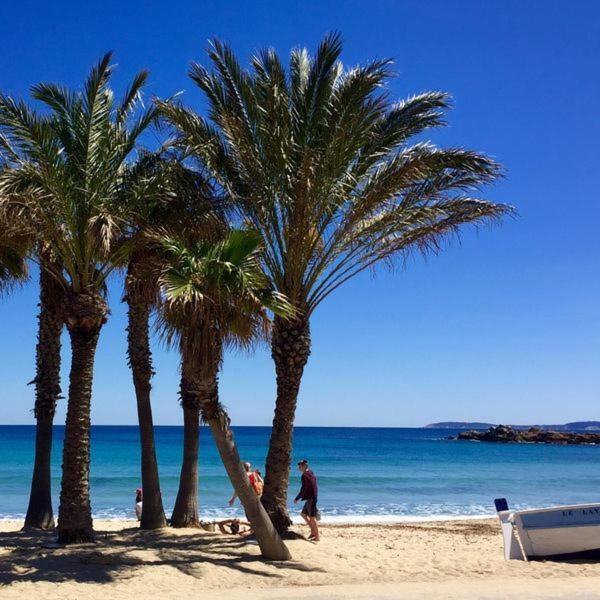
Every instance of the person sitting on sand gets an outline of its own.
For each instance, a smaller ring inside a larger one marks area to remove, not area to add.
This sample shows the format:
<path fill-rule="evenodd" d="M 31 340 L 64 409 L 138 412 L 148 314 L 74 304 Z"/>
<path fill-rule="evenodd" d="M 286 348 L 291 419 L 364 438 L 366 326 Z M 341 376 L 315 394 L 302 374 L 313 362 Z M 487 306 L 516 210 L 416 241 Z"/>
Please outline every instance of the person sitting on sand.
<path fill-rule="evenodd" d="M 243 465 L 249 480 L 251 486 L 259 498 L 262 496 L 262 492 L 264 485 L 260 472 L 257 470 L 252 471 L 252 466 L 250 462 L 244 462 Z M 229 502 L 229 506 L 233 506 L 237 495 L 234 490 L 234 492 Z"/>
<path fill-rule="evenodd" d="M 216 523 L 221 533 L 224 534 L 239 535 L 244 537 L 252 534 L 253 533 L 249 522 L 235 518 L 233 519 L 228 519 L 220 521 Z"/>
<path fill-rule="evenodd" d="M 141 521 L 143 502 L 143 492 L 142 488 L 137 488 L 136 491 L 135 506 L 135 510 L 136 516 L 138 521 Z"/>
<path fill-rule="evenodd" d="M 317 502 L 318 492 L 317 479 L 314 473 L 309 468 L 308 461 L 304 459 L 298 462 L 298 468 L 302 473 L 300 491 L 294 500 L 294 504 L 301 500 L 306 501 L 300 514 L 309 526 L 311 533 L 308 539 L 318 542 L 320 538 L 317 520 L 318 515 Z"/>

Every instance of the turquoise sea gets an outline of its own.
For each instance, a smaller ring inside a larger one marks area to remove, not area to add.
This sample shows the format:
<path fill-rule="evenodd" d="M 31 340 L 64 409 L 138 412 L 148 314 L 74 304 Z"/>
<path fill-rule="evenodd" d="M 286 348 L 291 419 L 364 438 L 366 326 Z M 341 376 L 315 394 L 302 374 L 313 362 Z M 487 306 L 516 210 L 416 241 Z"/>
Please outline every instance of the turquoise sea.
<path fill-rule="evenodd" d="M 528 444 L 497 444 L 449 441 L 442 438 L 457 432 L 449 430 L 401 428 L 317 428 L 299 427 L 295 429 L 294 462 L 306 456 L 319 479 L 319 502 L 325 521 L 336 522 L 400 521 L 412 519 L 493 515 L 493 498 L 507 497 L 511 506 L 520 508 L 600 501 L 600 446 L 552 446 Z M 138 432 L 134 426 L 94 426 L 92 433 L 91 493 L 94 516 L 100 518 L 133 518 L 134 491 L 140 484 Z M 0 518 L 23 518 L 27 505 L 33 456 L 34 426 L 0 426 Z M 241 512 L 239 507 L 228 509 L 227 504 L 231 489 L 208 430 L 202 427 L 200 459 L 200 496 L 202 517 L 212 518 Z M 156 441 L 165 508 L 170 512 L 176 496 L 181 456 L 182 427 L 156 427 Z M 264 472 L 264 462 L 270 431 L 269 427 L 239 427 L 234 429 L 242 457 Z M 53 463 L 54 508 L 57 511 L 63 427 L 56 427 Z M 298 472 L 292 471 L 290 498 L 294 496 L 299 485 Z"/>

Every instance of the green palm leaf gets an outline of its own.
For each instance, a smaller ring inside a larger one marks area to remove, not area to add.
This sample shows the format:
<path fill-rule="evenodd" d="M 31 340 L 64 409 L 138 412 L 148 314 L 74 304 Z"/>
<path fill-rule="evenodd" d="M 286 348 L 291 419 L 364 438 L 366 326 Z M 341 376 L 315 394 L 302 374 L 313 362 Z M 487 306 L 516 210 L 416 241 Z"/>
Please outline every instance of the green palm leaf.
<path fill-rule="evenodd" d="M 62 86 L 46 83 L 36 84 L 32 89 L 33 98 L 44 105 L 47 112 L 40 114 L 25 103 L 0 94 L 0 148 L 5 166 L 0 174 L 0 216 L 6 217 L 15 213 L 36 232 L 40 240 L 54 248 L 63 271 L 57 274 L 64 286 L 77 292 L 85 290 L 96 291 L 103 289 L 107 277 L 119 262 L 118 255 L 124 252 L 122 241 L 128 220 L 126 196 L 131 195 L 129 173 L 133 152 L 142 135 L 155 122 L 156 108 L 139 109 L 138 102 L 147 75 L 144 71 L 136 77 L 117 108 L 109 83 L 112 75 L 111 56 L 108 52 L 91 71 L 81 91 L 72 91 Z"/>
<path fill-rule="evenodd" d="M 209 121 L 177 102 L 158 102 L 160 112 L 177 133 L 177 144 L 202 161 L 237 205 L 242 219 L 263 236 L 263 264 L 276 288 L 309 314 L 341 282 L 381 261 L 387 262 L 414 250 L 437 251 L 443 238 L 454 233 L 462 224 L 490 222 L 512 212 L 512 207 L 483 200 L 472 201 L 473 194 L 502 175 L 500 166 L 485 155 L 460 148 L 440 148 L 426 142 L 410 143 L 412 137 L 444 125 L 450 104 L 449 94 L 437 91 L 421 93 L 396 103 L 390 101 L 386 85 L 391 73 L 391 60 L 381 60 L 344 70 L 340 60 L 342 46 L 340 34 L 331 34 L 324 39 L 313 58 L 304 48 L 291 52 L 288 73 L 273 50 L 261 51 L 251 59 L 252 70 L 243 69 L 229 46 L 214 40 L 208 53 L 214 69 L 193 65 L 190 75 L 209 101 Z"/>

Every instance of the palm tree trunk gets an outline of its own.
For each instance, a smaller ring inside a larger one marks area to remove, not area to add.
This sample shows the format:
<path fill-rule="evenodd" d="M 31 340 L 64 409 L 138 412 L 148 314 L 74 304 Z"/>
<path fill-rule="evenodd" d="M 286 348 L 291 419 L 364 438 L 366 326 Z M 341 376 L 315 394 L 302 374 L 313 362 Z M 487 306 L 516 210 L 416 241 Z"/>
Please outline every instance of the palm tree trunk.
<path fill-rule="evenodd" d="M 150 399 L 152 370 L 152 360 L 149 341 L 149 327 L 150 305 L 138 296 L 132 286 L 128 286 L 126 299 L 128 304 L 128 353 L 129 363 L 132 373 L 136 396 L 139 427 L 141 443 L 141 470 L 143 493 L 142 513 L 140 525 L 141 529 L 158 529 L 167 525 L 163 507 L 155 448 L 152 409 Z"/>
<path fill-rule="evenodd" d="M 62 308 L 63 291 L 58 283 L 42 264 L 40 268 L 40 296 L 38 324 L 38 341 L 36 349 L 35 403 L 34 412 L 36 419 L 35 455 L 29 503 L 24 524 L 25 528 L 50 529 L 54 527 L 54 521 L 51 494 L 51 457 L 53 433 L 53 421 L 57 402 L 60 396 L 60 363 L 61 333 L 63 325 Z"/>
<path fill-rule="evenodd" d="M 272 355 L 276 369 L 277 393 L 275 412 L 266 464 L 265 484 L 262 502 L 278 532 L 283 534 L 291 524 L 287 508 L 287 494 L 289 483 L 293 429 L 297 399 L 304 368 L 310 354 L 310 335 L 309 320 L 305 317 L 287 320 L 275 316 L 272 341 Z"/>
<path fill-rule="evenodd" d="M 65 321 L 70 335 L 72 356 L 68 402 L 63 451 L 62 479 L 58 523 L 58 540 L 62 543 L 73 543 L 88 542 L 94 539 L 89 490 L 90 444 L 90 412 L 94 359 L 100 331 L 108 313 L 108 309 L 103 299 L 96 294 L 72 294 L 67 300 Z"/>
<path fill-rule="evenodd" d="M 197 396 L 194 391 L 194 386 L 192 381 L 182 374 L 180 389 L 181 400 L 184 416 L 184 430 L 183 459 L 178 492 L 170 523 L 174 527 L 199 527 L 198 474 L 199 428 L 199 410 Z M 183 360 L 187 360 L 184 355 Z"/>
<path fill-rule="evenodd" d="M 211 397 L 205 401 L 202 412 L 203 417 L 210 427 L 218 450 L 235 491 L 242 504 L 264 558 L 269 560 L 280 561 L 291 560 L 291 554 L 279 535 L 255 492 L 252 488 L 241 461 L 230 426 L 230 420 L 226 412 L 218 401 L 218 383 L 216 376 L 209 387 L 212 391 Z"/>
<path fill-rule="evenodd" d="M 37 415 L 36 422 L 35 457 L 29 503 L 23 528 L 32 528 L 45 530 L 54 528 L 54 522 L 51 493 L 51 454 L 53 434 L 53 415 Z"/>

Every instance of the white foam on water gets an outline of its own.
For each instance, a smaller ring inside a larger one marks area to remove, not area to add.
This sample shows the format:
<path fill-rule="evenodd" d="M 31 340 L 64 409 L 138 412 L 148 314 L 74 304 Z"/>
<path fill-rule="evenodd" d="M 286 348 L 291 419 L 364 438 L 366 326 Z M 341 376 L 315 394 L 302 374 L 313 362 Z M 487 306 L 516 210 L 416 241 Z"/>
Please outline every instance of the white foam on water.
<path fill-rule="evenodd" d="M 424 516 L 416 515 L 391 515 L 374 514 L 370 515 L 322 515 L 321 524 L 338 525 L 377 525 L 430 522 L 474 520 L 494 518 L 496 514 L 481 514 L 477 515 L 469 514 L 462 515 L 452 514 L 444 514 Z M 131 513 L 112 514 L 101 513 L 92 516 L 95 520 L 112 522 L 125 521 L 136 521 L 135 515 L 132 510 Z M 220 513 L 222 514 L 201 515 L 201 520 L 210 521 L 231 518 L 231 514 Z M 8 515 L 0 516 L 0 522 L 11 522 L 24 520 L 25 514 L 21 515 Z M 304 520 L 300 516 L 294 515 L 290 518 L 294 524 L 303 524 Z"/>

